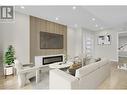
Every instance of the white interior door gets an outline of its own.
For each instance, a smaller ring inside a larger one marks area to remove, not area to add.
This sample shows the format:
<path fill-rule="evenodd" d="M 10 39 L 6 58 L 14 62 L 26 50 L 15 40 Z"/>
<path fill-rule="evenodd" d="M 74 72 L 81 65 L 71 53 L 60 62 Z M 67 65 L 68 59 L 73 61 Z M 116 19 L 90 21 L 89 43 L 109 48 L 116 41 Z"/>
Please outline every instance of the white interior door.
<path fill-rule="evenodd" d="M 94 57 L 94 32 L 83 32 L 83 53 L 89 57 Z"/>

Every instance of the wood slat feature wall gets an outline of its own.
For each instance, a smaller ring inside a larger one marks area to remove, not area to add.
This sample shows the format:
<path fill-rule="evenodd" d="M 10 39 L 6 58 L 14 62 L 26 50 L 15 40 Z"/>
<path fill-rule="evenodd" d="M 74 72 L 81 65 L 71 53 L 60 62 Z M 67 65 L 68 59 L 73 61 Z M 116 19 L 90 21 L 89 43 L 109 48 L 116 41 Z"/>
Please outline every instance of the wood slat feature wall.
<path fill-rule="evenodd" d="M 67 26 L 63 25 L 57 23 L 42 19 L 36 17 L 30 16 L 30 62 L 33 62 L 34 64 L 34 57 L 36 56 L 49 55 L 60 54 L 62 53 L 67 54 Z M 64 37 L 64 43 L 63 47 L 64 45 L 63 49 L 40 49 L 40 31 L 52 33 L 58 34 L 62 34 Z"/>

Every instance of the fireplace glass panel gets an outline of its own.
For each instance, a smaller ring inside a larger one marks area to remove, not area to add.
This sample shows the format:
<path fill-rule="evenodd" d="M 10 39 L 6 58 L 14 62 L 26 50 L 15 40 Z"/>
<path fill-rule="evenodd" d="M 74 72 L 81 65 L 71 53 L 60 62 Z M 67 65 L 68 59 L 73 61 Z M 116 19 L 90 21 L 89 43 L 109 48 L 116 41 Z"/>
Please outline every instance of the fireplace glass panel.
<path fill-rule="evenodd" d="M 47 57 L 43 58 L 43 65 L 45 65 L 57 62 L 62 62 L 63 60 L 63 56 L 54 56 L 52 57 Z"/>

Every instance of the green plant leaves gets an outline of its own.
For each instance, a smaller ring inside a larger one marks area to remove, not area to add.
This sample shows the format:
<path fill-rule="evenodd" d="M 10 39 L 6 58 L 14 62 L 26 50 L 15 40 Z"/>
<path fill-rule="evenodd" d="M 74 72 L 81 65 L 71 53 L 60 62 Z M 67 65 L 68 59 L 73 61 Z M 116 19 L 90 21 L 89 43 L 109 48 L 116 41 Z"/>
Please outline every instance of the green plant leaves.
<path fill-rule="evenodd" d="M 10 65 L 13 63 L 14 63 L 15 56 L 15 52 L 13 46 L 11 45 L 10 44 L 6 53 L 5 51 L 5 54 L 4 63 Z"/>

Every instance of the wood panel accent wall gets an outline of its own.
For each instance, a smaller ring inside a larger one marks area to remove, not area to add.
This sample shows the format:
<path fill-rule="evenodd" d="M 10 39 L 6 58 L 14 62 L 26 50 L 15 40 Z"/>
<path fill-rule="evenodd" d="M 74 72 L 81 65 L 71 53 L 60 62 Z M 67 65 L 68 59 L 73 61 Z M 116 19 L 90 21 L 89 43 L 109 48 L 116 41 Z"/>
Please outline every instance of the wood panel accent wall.
<path fill-rule="evenodd" d="M 57 23 L 42 19 L 36 17 L 30 16 L 30 62 L 33 62 L 34 64 L 34 57 L 37 56 L 49 55 L 60 54 L 62 53 L 67 54 L 67 26 L 63 25 Z M 63 49 L 40 49 L 40 31 L 52 33 L 61 34 L 64 36 L 64 45 Z"/>

